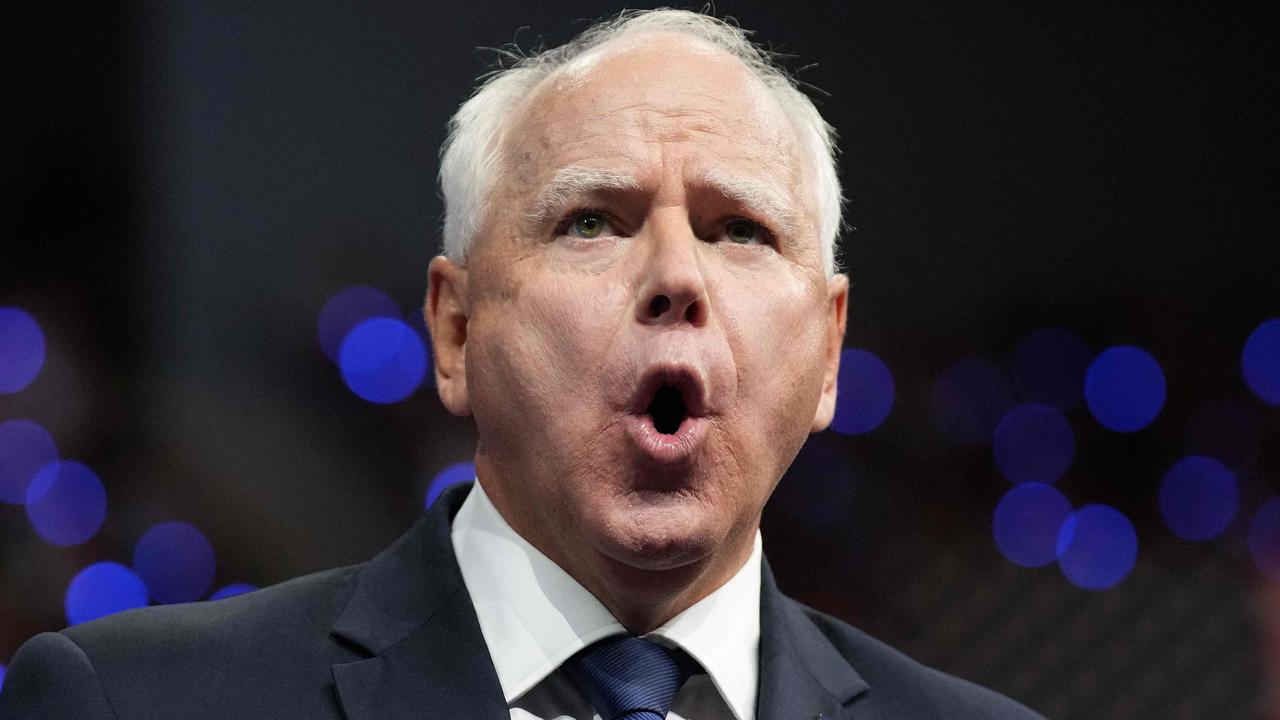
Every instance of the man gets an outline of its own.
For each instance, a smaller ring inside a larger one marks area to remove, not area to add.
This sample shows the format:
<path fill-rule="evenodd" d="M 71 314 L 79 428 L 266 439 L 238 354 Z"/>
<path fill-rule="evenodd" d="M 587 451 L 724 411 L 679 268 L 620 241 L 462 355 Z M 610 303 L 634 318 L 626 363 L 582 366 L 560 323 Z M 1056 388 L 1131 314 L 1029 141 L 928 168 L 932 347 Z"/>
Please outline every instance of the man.
<path fill-rule="evenodd" d="M 365 565 L 325 572 L 224 602 L 147 609 L 36 637 L 15 656 L 0 704 L 4 718 L 593 718 L 724 720 L 1038 718 L 1008 699 L 921 666 L 852 628 L 781 596 L 762 557 L 759 523 L 763 506 L 808 435 L 831 422 L 845 318 L 848 280 L 834 269 L 840 202 L 830 130 L 807 99 L 735 28 L 703 15 L 665 10 L 628 14 L 490 78 L 456 114 L 440 171 L 446 201 L 445 254 L 431 263 L 427 303 L 440 397 L 450 412 L 475 417 L 477 484 L 452 490 L 398 543 Z"/>

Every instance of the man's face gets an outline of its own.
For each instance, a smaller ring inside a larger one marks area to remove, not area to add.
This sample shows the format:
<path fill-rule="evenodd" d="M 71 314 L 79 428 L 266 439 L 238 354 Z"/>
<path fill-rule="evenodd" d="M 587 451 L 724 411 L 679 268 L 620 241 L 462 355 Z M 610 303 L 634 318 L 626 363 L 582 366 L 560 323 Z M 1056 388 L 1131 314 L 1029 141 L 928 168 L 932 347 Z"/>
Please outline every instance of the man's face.
<path fill-rule="evenodd" d="M 464 375 L 441 392 L 454 411 L 473 411 L 479 432 L 478 473 L 490 495 L 516 529 L 568 569 L 605 560 L 642 570 L 668 570 L 726 553 L 744 560 L 766 499 L 810 432 L 829 423 L 844 318 L 845 278 L 824 273 L 808 167 L 792 127 L 768 91 L 737 60 L 685 36 L 654 35 L 594 52 L 542 83 L 523 109 L 504 145 L 506 162 L 470 256 L 459 304 L 466 316 Z"/>

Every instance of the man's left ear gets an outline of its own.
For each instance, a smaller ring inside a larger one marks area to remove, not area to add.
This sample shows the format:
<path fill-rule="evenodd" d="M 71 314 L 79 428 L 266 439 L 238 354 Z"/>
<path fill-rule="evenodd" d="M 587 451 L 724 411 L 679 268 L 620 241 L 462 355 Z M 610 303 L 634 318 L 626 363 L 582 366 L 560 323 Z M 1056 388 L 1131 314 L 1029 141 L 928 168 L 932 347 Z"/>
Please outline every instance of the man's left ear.
<path fill-rule="evenodd" d="M 846 325 L 848 290 L 848 277 L 843 274 L 837 274 L 828 279 L 828 293 L 826 315 L 827 323 L 824 374 L 822 391 L 814 416 L 810 432 L 819 432 L 826 429 L 833 419 L 837 392 L 837 379 Z"/>

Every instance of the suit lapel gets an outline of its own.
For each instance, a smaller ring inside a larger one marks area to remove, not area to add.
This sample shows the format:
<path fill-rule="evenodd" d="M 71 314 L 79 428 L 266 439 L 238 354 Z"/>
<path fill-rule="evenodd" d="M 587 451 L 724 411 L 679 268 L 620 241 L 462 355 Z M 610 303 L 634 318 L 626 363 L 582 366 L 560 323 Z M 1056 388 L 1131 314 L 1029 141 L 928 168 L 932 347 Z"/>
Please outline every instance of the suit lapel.
<path fill-rule="evenodd" d="M 766 562 L 762 566 L 761 609 L 760 681 L 757 711 L 757 720 L 842 720 L 853 717 L 851 708 L 845 707 L 868 689 L 868 685 L 815 625 L 796 602 L 786 597 L 778 590 L 771 570 Z"/>
<path fill-rule="evenodd" d="M 467 485 L 446 490 L 422 519 L 392 546 L 373 559 L 359 574 L 354 592 L 336 621 L 332 635 L 371 654 L 368 658 L 331 667 L 339 702 L 348 720 L 398 720 L 402 718 L 438 719 L 466 717 L 481 720 L 507 720 L 510 714 L 453 552 L 450 536 L 451 519 L 470 489 Z"/>
<path fill-rule="evenodd" d="M 331 667 L 336 691 L 347 720 L 443 720 L 463 717 L 473 720 L 509 720 L 509 711 L 454 555 L 450 534 L 452 518 L 470 490 L 468 485 L 447 489 L 418 524 L 361 570 L 353 592 L 334 625 L 333 636 L 370 654 L 368 658 Z M 760 682 L 757 710 L 757 720 L 851 720 L 849 704 L 869 687 L 797 604 L 779 592 L 767 562 L 762 566 L 761 603 Z"/>

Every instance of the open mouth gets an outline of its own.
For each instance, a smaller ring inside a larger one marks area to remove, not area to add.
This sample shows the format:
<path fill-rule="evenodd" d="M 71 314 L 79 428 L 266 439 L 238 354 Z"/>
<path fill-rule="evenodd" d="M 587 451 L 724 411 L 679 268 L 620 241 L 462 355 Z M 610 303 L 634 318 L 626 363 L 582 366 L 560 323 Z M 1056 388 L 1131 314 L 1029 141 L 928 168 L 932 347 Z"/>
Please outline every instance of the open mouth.
<path fill-rule="evenodd" d="M 706 390 L 701 376 L 695 369 L 684 366 L 669 365 L 651 368 L 637 384 L 631 406 L 627 426 L 635 445 L 651 459 L 664 464 L 683 464 L 695 457 L 707 431 Z"/>
<path fill-rule="evenodd" d="M 660 433 L 666 435 L 672 435 L 676 433 L 685 419 L 689 414 L 682 391 L 676 385 L 662 384 L 656 391 L 645 413 L 650 417 L 656 430 Z"/>

